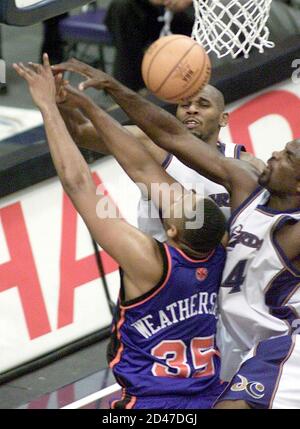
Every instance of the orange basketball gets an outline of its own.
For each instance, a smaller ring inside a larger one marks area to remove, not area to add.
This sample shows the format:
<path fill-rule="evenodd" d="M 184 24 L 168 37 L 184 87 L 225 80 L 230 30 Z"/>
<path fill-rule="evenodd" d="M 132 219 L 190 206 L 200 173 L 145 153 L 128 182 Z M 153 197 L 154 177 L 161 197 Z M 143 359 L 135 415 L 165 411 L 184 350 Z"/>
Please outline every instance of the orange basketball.
<path fill-rule="evenodd" d="M 177 103 L 194 95 L 206 85 L 209 81 L 211 73 L 211 65 L 210 60 L 204 48 L 190 37 L 178 34 L 173 34 L 159 39 L 152 44 L 145 53 L 142 64 L 142 75 L 146 86 L 153 94 L 162 99 L 171 103 Z"/>

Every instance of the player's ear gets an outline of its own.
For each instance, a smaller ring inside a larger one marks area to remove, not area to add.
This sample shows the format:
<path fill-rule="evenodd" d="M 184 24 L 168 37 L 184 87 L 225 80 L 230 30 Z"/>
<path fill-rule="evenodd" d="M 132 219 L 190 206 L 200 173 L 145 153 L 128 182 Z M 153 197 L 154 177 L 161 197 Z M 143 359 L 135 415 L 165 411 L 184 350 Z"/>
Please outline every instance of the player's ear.
<path fill-rule="evenodd" d="M 229 118 L 229 113 L 225 112 L 224 112 L 220 115 L 220 119 L 219 123 L 220 127 L 224 127 L 227 126 Z"/>
<path fill-rule="evenodd" d="M 178 231 L 176 226 L 173 224 L 168 224 L 166 231 L 166 233 L 168 237 L 168 238 L 172 239 L 176 238 L 177 234 L 178 236 Z"/>

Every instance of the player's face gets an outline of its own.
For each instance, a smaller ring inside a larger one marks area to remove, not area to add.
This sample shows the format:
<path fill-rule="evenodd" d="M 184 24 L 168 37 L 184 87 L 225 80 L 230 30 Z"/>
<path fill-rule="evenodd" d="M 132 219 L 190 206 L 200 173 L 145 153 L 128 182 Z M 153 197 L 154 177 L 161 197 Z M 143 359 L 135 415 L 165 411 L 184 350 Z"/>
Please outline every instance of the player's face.
<path fill-rule="evenodd" d="M 171 204 L 170 209 L 170 216 L 168 219 L 164 219 L 163 222 L 164 228 L 169 236 L 168 232 L 172 227 L 172 226 L 176 228 L 176 234 L 171 237 L 172 239 L 181 235 L 186 226 L 186 222 L 193 218 L 196 204 L 200 197 L 193 192 L 185 192 Z"/>
<path fill-rule="evenodd" d="M 288 143 L 282 151 L 273 152 L 272 157 L 267 161 L 267 166 L 259 178 L 259 183 L 273 193 L 284 195 L 295 195 L 299 193 L 300 183 L 300 140 L 295 140 Z"/>
<path fill-rule="evenodd" d="M 188 100 L 179 104 L 177 108 L 176 116 L 186 127 L 189 130 L 195 135 L 203 140 L 208 142 L 214 135 L 217 139 L 219 133 L 220 127 L 226 125 L 225 114 L 221 112 L 214 98 L 210 92 L 209 88 L 205 88 L 195 96 Z"/>

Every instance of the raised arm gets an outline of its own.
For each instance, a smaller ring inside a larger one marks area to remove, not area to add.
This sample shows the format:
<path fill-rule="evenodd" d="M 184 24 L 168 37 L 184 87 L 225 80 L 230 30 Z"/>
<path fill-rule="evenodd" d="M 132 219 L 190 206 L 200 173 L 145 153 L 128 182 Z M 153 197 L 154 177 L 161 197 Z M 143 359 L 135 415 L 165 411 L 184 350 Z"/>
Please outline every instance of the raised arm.
<path fill-rule="evenodd" d="M 179 121 L 170 114 L 121 84 L 113 78 L 100 70 L 96 70 L 89 66 L 76 60 L 72 60 L 54 67 L 55 72 L 66 70 L 73 71 L 86 76 L 88 80 L 80 84 L 80 89 L 84 90 L 89 87 L 93 87 L 97 89 L 103 89 L 111 95 L 133 121 L 159 146 L 169 152 L 173 153 L 187 165 L 216 182 L 225 186 L 232 195 L 233 205 L 237 205 L 247 197 L 257 185 L 257 172 L 249 164 L 223 157 L 199 139 L 191 134 Z"/>
<path fill-rule="evenodd" d="M 78 97 L 79 92 L 64 80 L 61 75 L 56 75 L 56 99 L 57 105 L 67 127 L 69 132 L 76 144 L 80 147 L 104 154 L 110 154 L 110 150 L 96 130 L 94 126 L 89 119 L 84 116 L 79 110 Z M 148 151 L 155 160 L 160 164 L 162 164 L 166 158 L 167 152 L 155 145 L 150 139 L 141 129 L 134 125 L 127 125 L 129 126 L 124 126 L 132 135 L 136 137 L 139 141 Z M 31 64 L 36 67 L 36 64 Z"/>
<path fill-rule="evenodd" d="M 68 130 L 75 143 L 80 147 L 86 149 L 92 150 L 102 154 L 109 155 L 110 153 L 108 149 L 102 140 L 101 140 L 91 122 L 86 118 L 82 114 L 78 109 L 71 109 L 63 105 L 57 104 L 58 108 Z"/>
<path fill-rule="evenodd" d="M 97 194 L 89 168 L 77 147 L 69 134 L 55 102 L 55 85 L 47 55 L 44 57 L 44 66 L 39 66 L 35 71 L 20 64 L 14 66 L 17 73 L 27 81 L 33 99 L 43 116 L 48 142 L 52 158 L 59 177 L 65 190 L 85 222 L 95 240 L 119 263 L 124 270 L 130 285 L 126 290 L 127 299 L 134 298 L 148 291 L 160 280 L 163 270 L 162 258 L 156 241 L 136 229 L 118 216 L 110 217 L 101 209 L 101 204 L 106 196 Z"/>
<path fill-rule="evenodd" d="M 100 139 L 106 144 L 110 151 L 127 173 L 132 180 L 140 186 L 143 192 L 146 187 L 147 196 L 153 200 L 155 204 L 161 208 L 168 208 L 165 204 L 163 207 L 162 202 L 170 201 L 181 196 L 183 189 L 181 185 L 171 178 L 156 160 L 151 155 L 144 145 L 140 144 L 140 141 L 130 132 L 121 125 L 83 93 L 70 88 L 80 108 L 84 114 L 91 122 L 97 132 Z M 170 196 L 169 188 L 172 184 L 174 192 Z"/>

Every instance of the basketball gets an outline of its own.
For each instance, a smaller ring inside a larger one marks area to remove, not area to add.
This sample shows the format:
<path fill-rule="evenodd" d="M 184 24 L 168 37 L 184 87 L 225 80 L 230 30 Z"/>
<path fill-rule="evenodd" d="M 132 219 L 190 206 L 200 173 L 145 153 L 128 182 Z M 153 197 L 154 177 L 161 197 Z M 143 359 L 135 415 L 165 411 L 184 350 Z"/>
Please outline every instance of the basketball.
<path fill-rule="evenodd" d="M 171 103 L 177 103 L 194 95 L 206 85 L 209 81 L 211 73 L 211 64 L 208 55 L 203 47 L 193 39 L 187 36 L 178 34 L 173 34 L 159 39 L 152 44 L 145 53 L 142 63 L 142 74 L 146 87 L 156 96 L 161 99 Z"/>

